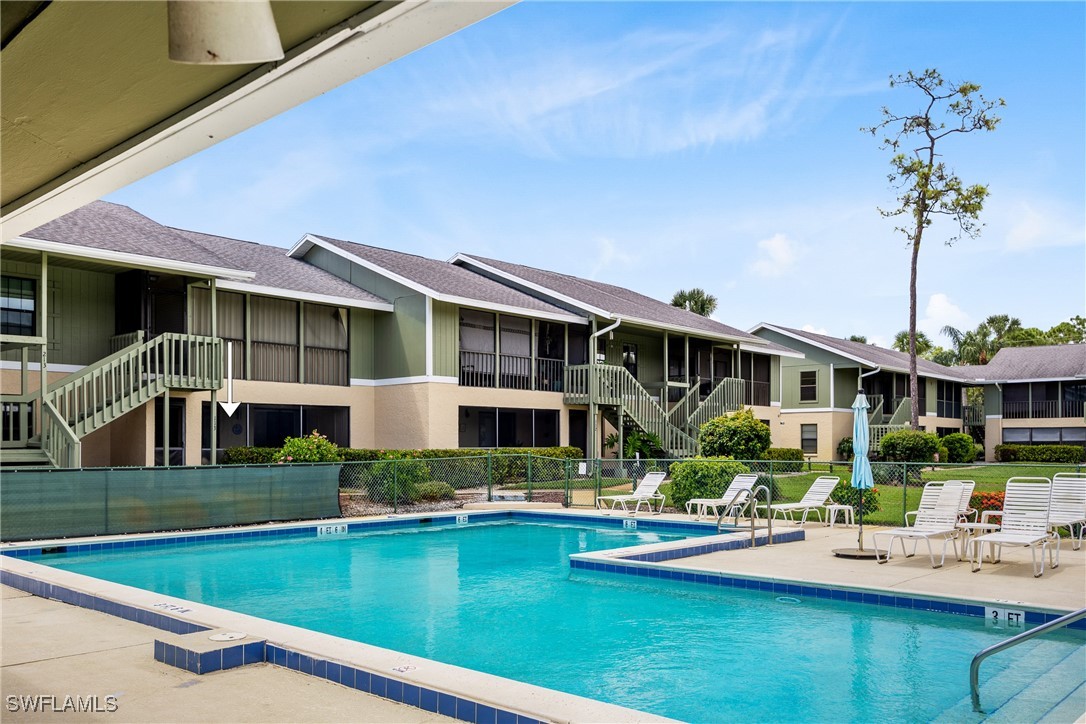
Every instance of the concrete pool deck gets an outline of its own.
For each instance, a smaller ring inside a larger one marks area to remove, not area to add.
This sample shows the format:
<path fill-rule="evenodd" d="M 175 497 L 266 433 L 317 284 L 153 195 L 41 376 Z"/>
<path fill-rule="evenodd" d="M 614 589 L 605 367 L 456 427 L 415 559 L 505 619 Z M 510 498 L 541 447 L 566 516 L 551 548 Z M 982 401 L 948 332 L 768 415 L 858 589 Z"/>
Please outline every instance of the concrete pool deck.
<path fill-rule="evenodd" d="M 4 710 L 4 721 L 36 721 L 66 716 L 71 720 L 157 721 L 449 721 L 443 717 L 265 663 L 199 676 L 155 662 L 151 649 L 157 630 L 100 613 L 2 588 L 2 664 L 0 686 L 3 696 L 49 695 L 118 696 L 118 712 L 90 714 L 23 714 Z M 980 573 L 971 573 L 968 561 L 958 562 L 950 555 L 944 568 L 933 571 L 925 552 L 907 560 L 899 555 L 887 564 L 834 558 L 832 549 L 856 546 L 857 527 L 826 528 L 816 523 L 805 526 L 806 541 L 758 548 L 719 552 L 669 561 L 667 566 L 852 587 L 867 587 L 961 599 L 1021 601 L 1027 607 L 1070 610 L 1086 606 L 1086 550 L 1071 552 L 1069 542 L 1061 552 L 1061 566 L 1034 580 L 1028 550 L 1006 549 L 1002 564 L 986 564 Z M 650 519 L 688 521 L 688 516 L 664 514 Z M 869 547 L 874 527 L 865 527 L 865 542 Z M 796 530 L 794 525 L 780 524 L 773 530 Z M 569 515 L 596 515 L 595 511 L 573 511 Z"/>

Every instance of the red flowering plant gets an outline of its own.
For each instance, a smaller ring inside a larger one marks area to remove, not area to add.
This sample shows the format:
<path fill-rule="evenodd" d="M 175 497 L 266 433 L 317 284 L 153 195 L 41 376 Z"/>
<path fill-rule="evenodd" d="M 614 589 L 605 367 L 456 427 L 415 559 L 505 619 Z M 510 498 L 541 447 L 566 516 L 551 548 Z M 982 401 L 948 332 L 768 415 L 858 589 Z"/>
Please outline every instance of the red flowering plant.
<path fill-rule="evenodd" d="M 315 429 L 310 435 L 303 437 L 289 437 L 285 439 L 284 444 L 276 457 L 277 463 L 310 462 L 338 462 L 342 459 L 338 447 Z"/>
<path fill-rule="evenodd" d="M 1000 511 L 1003 509 L 1005 492 L 1001 491 L 979 491 L 973 493 L 970 499 L 970 507 L 980 512 L 992 510 Z"/>

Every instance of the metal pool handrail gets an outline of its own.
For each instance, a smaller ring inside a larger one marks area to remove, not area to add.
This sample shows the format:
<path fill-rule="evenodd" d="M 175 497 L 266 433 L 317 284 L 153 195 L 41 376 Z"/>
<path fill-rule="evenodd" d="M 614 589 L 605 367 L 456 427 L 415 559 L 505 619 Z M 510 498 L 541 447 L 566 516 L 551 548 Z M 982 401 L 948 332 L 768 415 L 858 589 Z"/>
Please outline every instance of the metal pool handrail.
<path fill-rule="evenodd" d="M 767 506 L 767 526 L 768 538 L 767 545 L 772 545 L 772 496 L 768 487 L 764 485 L 758 485 L 751 492 L 750 502 L 751 504 L 750 516 L 751 526 L 751 549 L 755 547 L 756 536 L 755 531 L 756 504 L 759 491 L 765 491 Z M 721 531 L 722 522 L 727 512 L 727 507 L 723 512 L 718 515 L 717 526 L 717 533 Z"/>
<path fill-rule="evenodd" d="M 972 660 L 970 667 L 970 684 L 972 704 L 974 711 L 983 713 L 980 706 L 979 689 L 979 668 L 982 661 L 988 657 L 1049 631 L 1065 627 L 1081 619 L 1086 618 L 1086 607 L 1077 611 L 1065 615 L 986 648 L 975 655 Z"/>

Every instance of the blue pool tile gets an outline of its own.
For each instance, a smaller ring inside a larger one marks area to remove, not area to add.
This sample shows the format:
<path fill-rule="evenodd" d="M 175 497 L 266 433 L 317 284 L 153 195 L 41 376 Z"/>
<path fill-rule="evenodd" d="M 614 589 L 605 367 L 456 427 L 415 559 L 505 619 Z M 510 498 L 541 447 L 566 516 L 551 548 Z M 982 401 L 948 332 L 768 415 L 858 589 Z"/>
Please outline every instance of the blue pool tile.
<path fill-rule="evenodd" d="M 164 660 L 164 653 L 165 643 L 159 640 L 154 640 L 154 658 L 156 661 L 163 662 Z"/>
<path fill-rule="evenodd" d="M 847 597 L 844 590 L 837 589 L 831 589 L 831 596 L 832 600 L 844 601 Z"/>
<path fill-rule="evenodd" d="M 951 602 L 953 603 L 949 603 L 950 613 L 960 615 L 967 615 L 967 608 L 965 605 Z"/>
<path fill-rule="evenodd" d="M 375 674 L 371 674 L 370 679 L 370 692 L 377 696 L 384 697 L 386 696 L 388 681 L 386 677 Z"/>
<path fill-rule="evenodd" d="M 393 701 L 400 702 L 403 700 L 403 682 L 390 678 L 386 680 L 386 692 L 385 697 Z"/>
<path fill-rule="evenodd" d="M 476 720 L 477 706 L 476 702 L 460 698 L 456 698 L 456 711 L 455 718 L 462 721 L 473 722 Z"/>
<path fill-rule="evenodd" d="M 193 673 L 200 673 L 200 654 L 194 651 L 184 651 L 187 663 L 186 668 Z"/>
<path fill-rule="evenodd" d="M 402 701 L 405 704 L 415 707 L 420 707 L 420 688 L 415 685 L 404 683 Z"/>
<path fill-rule="evenodd" d="M 327 680 L 339 683 L 340 678 L 340 664 L 329 661 L 326 662 L 325 677 Z"/>
<path fill-rule="evenodd" d="M 526 716 L 518 715 L 517 720 L 517 724 L 542 724 L 538 720 Z"/>
<path fill-rule="evenodd" d="M 966 606 L 967 612 L 966 610 L 967 615 L 977 617 L 984 617 L 985 610 L 983 606 L 968 605 Z"/>
<path fill-rule="evenodd" d="M 452 718 L 456 718 L 456 707 L 457 697 L 443 692 L 438 692 L 438 707 L 437 711 L 442 715 Z"/>
<path fill-rule="evenodd" d="M 846 600 L 851 603 L 862 603 L 863 597 L 861 592 L 853 591 L 846 591 Z"/>
<path fill-rule="evenodd" d="M 880 595 L 879 596 L 879 606 L 888 606 L 893 607 L 895 604 L 895 596 Z"/>
<path fill-rule="evenodd" d="M 326 679 L 327 678 L 327 668 L 328 662 L 323 659 L 314 659 L 313 666 L 313 675 L 319 678 Z"/>
<path fill-rule="evenodd" d="M 503 710 L 498 710 L 496 714 L 496 724 L 517 724 L 517 714 Z"/>
<path fill-rule="evenodd" d="M 949 603 L 944 601 L 937 601 L 933 600 L 928 602 L 931 608 L 929 610 L 945 613 L 949 613 Z"/>
<path fill-rule="evenodd" d="M 287 654 L 286 650 L 278 646 L 268 645 L 268 655 L 271 662 L 275 665 L 283 667 L 286 667 Z"/>
<path fill-rule="evenodd" d="M 427 688 L 420 688 L 420 700 L 419 707 L 425 711 L 436 712 L 438 711 L 438 701 L 439 697 L 437 692 Z"/>
<path fill-rule="evenodd" d="M 820 599 L 828 599 L 832 598 L 832 593 L 831 589 L 820 587 L 816 589 L 816 597 Z"/>
<path fill-rule="evenodd" d="M 480 704 L 478 704 L 476 708 L 476 714 L 475 721 L 479 724 L 496 724 L 497 720 L 497 710 L 491 707 Z"/>
<path fill-rule="evenodd" d="M 314 659 L 309 656 L 299 654 L 298 669 L 301 673 L 312 675 L 314 667 Z M 225 667 L 225 650 L 224 652 L 224 669 Z"/>
<path fill-rule="evenodd" d="M 371 676 L 370 672 L 359 669 L 355 669 L 354 682 L 353 687 L 358 690 L 363 691 L 367 693 L 371 691 Z"/>
<path fill-rule="evenodd" d="M 871 604 L 878 605 L 878 595 L 876 594 L 864 592 L 862 595 L 862 602 L 866 604 Z"/>
<path fill-rule="evenodd" d="M 289 650 L 286 653 L 286 668 L 296 671 L 300 670 L 300 653 Z"/>
<path fill-rule="evenodd" d="M 894 602 L 895 607 L 902 608 L 912 608 L 913 602 L 912 598 L 902 597 L 895 597 Z"/>
<path fill-rule="evenodd" d="M 222 669 L 229 669 L 242 666 L 244 662 L 243 646 L 239 645 L 226 648 L 222 650 Z"/>
<path fill-rule="evenodd" d="M 355 684 L 355 678 L 356 670 L 352 667 L 344 665 L 340 665 L 339 683 L 342 685 L 353 688 Z"/>
<path fill-rule="evenodd" d="M 199 655 L 199 674 L 205 674 L 223 669 L 222 656 L 222 651 L 218 649 L 206 652 Z"/>

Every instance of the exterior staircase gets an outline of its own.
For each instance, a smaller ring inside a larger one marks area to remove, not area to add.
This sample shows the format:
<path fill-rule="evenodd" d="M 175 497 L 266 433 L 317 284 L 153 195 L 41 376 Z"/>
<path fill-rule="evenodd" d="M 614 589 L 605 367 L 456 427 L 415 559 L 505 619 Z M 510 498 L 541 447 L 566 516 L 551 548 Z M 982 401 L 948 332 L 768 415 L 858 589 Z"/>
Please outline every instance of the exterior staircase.
<path fill-rule="evenodd" d="M 4 427 L 2 463 L 6 465 L 49 464 L 58 467 L 81 467 L 81 439 L 168 390 L 215 390 L 222 386 L 222 341 L 217 338 L 166 332 L 147 342 L 138 341 L 50 386 L 38 412 L 34 406 L 40 397 L 37 392 L 19 396 L 3 396 Z M 27 423 L 36 412 L 41 415 L 40 436 L 30 436 L 32 425 Z"/>
<path fill-rule="evenodd" d="M 743 380 L 729 378 L 722 381 L 704 401 L 699 400 L 698 385 L 693 385 L 687 393 L 670 411 L 665 409 L 636 379 L 626 368 L 615 365 L 572 365 L 566 368 L 564 392 L 566 404 L 596 404 L 601 406 L 614 424 L 635 428 L 658 437 L 665 452 L 671 457 L 682 458 L 697 455 L 699 450 L 697 434 L 702 423 L 712 418 L 740 409 L 744 391 Z"/>
<path fill-rule="evenodd" d="M 911 406 L 911 400 L 907 397 L 902 399 L 893 413 L 888 420 L 883 412 L 883 400 L 881 395 L 876 395 L 877 402 L 869 414 L 870 448 L 871 452 L 877 452 L 884 436 L 889 433 L 910 428 Z"/>

